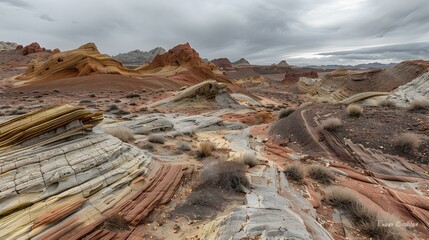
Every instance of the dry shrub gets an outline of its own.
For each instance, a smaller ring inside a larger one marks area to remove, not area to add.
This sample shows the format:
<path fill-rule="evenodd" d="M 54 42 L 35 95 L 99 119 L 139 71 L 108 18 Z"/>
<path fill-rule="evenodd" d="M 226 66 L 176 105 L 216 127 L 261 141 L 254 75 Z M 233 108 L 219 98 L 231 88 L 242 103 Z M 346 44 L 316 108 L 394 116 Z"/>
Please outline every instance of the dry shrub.
<path fill-rule="evenodd" d="M 129 223 L 121 216 L 117 214 L 115 214 L 105 219 L 105 220 L 103 223 L 102 228 L 105 229 L 112 231 L 118 232 L 128 230 L 129 228 Z"/>
<path fill-rule="evenodd" d="M 259 160 L 256 156 L 256 155 L 250 152 L 247 152 L 243 154 L 241 158 L 241 162 L 246 165 L 247 165 L 251 168 L 260 164 Z"/>
<path fill-rule="evenodd" d="M 367 206 L 357 199 L 353 192 L 341 187 L 333 187 L 330 192 L 328 192 L 326 199 L 331 204 L 346 211 L 350 216 L 356 226 L 364 233 L 370 237 L 375 239 L 398 240 L 403 239 L 402 234 L 402 229 L 394 225 L 398 220 L 387 214 L 380 214 L 375 210 Z"/>
<path fill-rule="evenodd" d="M 354 117 L 359 117 L 361 116 L 363 112 L 363 108 L 359 105 L 355 104 L 351 104 L 347 106 L 346 110 L 349 116 Z"/>
<path fill-rule="evenodd" d="M 342 125 L 342 121 L 338 118 L 328 118 L 322 122 L 322 128 L 329 131 L 334 131 L 341 127 Z"/>
<path fill-rule="evenodd" d="M 421 141 L 417 135 L 413 133 L 402 133 L 393 139 L 393 145 L 400 150 L 408 153 L 412 152 L 416 150 L 420 147 L 421 143 Z"/>
<path fill-rule="evenodd" d="M 255 123 L 256 124 L 260 124 L 268 122 L 270 122 L 271 117 L 272 117 L 271 113 L 267 112 L 263 111 L 265 112 L 259 112 L 254 115 Z"/>
<path fill-rule="evenodd" d="M 236 161 L 220 161 L 213 164 L 207 165 L 201 174 L 200 182 L 198 187 L 212 187 L 219 188 L 226 191 L 242 192 L 242 186 L 248 188 L 250 184 L 246 176 L 245 175 L 244 164 L 240 162 Z"/>
<path fill-rule="evenodd" d="M 429 100 L 425 100 L 419 99 L 417 100 L 413 100 L 415 101 L 411 102 L 409 109 L 410 111 L 417 110 L 425 110 L 429 109 Z"/>
<path fill-rule="evenodd" d="M 147 140 L 152 143 L 164 144 L 165 142 L 165 140 L 163 136 L 158 134 L 152 134 L 154 135 L 149 135 Z"/>
<path fill-rule="evenodd" d="M 214 149 L 214 145 L 209 141 L 204 141 L 199 144 L 197 152 L 197 157 L 202 158 L 206 157 L 211 155 L 212 150 Z"/>
<path fill-rule="evenodd" d="M 140 95 L 135 93 L 130 93 L 125 96 L 127 98 L 135 98 L 140 97 Z"/>
<path fill-rule="evenodd" d="M 125 127 L 114 127 L 116 128 L 111 128 L 105 129 L 105 133 L 109 134 L 125 142 L 129 143 L 135 141 L 135 138 L 133 132 L 129 129 Z"/>
<path fill-rule="evenodd" d="M 301 183 L 303 182 L 305 173 L 304 172 L 303 168 L 300 163 L 296 163 L 289 165 L 284 172 L 288 179 L 289 179 L 296 182 Z"/>
<path fill-rule="evenodd" d="M 152 151 L 154 149 L 154 145 L 150 143 L 143 142 L 139 142 L 138 145 L 138 147 L 145 150 Z"/>
<path fill-rule="evenodd" d="M 331 170 L 326 167 L 318 165 L 311 165 L 307 170 L 308 176 L 319 183 L 329 185 L 335 178 L 331 171 Z"/>
<path fill-rule="evenodd" d="M 178 142 L 176 146 L 177 149 L 183 152 L 188 151 L 192 150 L 191 149 L 191 145 L 186 142 L 180 141 L 182 142 Z"/>
<path fill-rule="evenodd" d="M 278 114 L 278 119 L 280 119 L 284 118 L 288 116 L 296 110 L 293 108 L 288 108 L 290 107 L 283 109 L 281 109 Z"/>

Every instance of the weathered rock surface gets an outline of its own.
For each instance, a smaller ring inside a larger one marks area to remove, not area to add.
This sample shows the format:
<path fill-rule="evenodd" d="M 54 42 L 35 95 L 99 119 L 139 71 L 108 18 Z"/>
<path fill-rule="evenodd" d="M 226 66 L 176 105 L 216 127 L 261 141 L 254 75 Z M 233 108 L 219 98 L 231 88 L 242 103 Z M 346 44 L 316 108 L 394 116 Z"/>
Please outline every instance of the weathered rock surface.
<path fill-rule="evenodd" d="M 309 95 L 314 96 L 329 97 L 335 100 L 342 100 L 359 93 L 368 92 L 389 92 L 400 86 L 408 83 L 425 73 L 429 70 L 429 61 L 417 60 L 415 61 L 405 61 L 389 69 L 375 69 L 364 71 L 341 69 L 336 70 L 326 75 L 309 91 Z"/>
<path fill-rule="evenodd" d="M 194 107 L 205 107 L 206 104 L 213 106 L 217 105 L 218 107 L 225 108 L 245 108 L 233 99 L 226 91 L 227 85 L 223 83 L 218 82 L 214 80 L 208 80 L 195 85 L 194 85 L 179 92 L 176 95 L 148 105 L 148 107 L 154 108 L 155 107 L 166 107 L 170 108 L 174 106 L 175 108 L 180 107 L 189 107 L 190 105 L 194 105 Z M 203 99 L 209 101 L 202 102 Z"/>
<path fill-rule="evenodd" d="M 23 55 L 27 55 L 29 54 L 41 52 L 46 51 L 46 49 L 41 47 L 38 42 L 34 42 L 30 44 L 24 47 L 23 46 L 22 53 Z"/>
<path fill-rule="evenodd" d="M 97 124 L 102 120 L 103 116 L 101 113 L 93 113 L 86 111 L 82 108 L 76 107 L 69 105 L 63 105 L 61 106 L 56 106 L 23 115 L 0 123 L 0 151 L 12 149 L 16 146 L 21 147 L 28 147 L 36 144 L 45 143 L 48 141 L 57 140 L 78 133 L 86 129 L 91 128 Z"/>
<path fill-rule="evenodd" d="M 97 73 L 111 74 L 132 75 L 140 75 L 136 71 L 128 69 L 122 66 L 122 64 L 106 55 L 101 54 L 93 43 L 88 43 L 74 50 L 66 51 L 55 54 L 49 57 L 47 61 L 41 63 L 36 61 L 30 63 L 25 73 L 17 77 L 18 80 L 41 81 L 53 80 L 74 77 L 85 76 Z"/>
<path fill-rule="evenodd" d="M 108 134 L 83 133 L 74 137 L 29 148 L 19 148 L 14 152 L 0 157 L 0 217 L 0 239 L 105 239 L 106 237 L 120 239 L 133 239 L 133 232 L 158 205 L 166 204 L 172 197 L 184 173 L 183 165 L 172 165 L 157 163 L 149 154 Z M 36 114 L 11 121 L 12 123 L 20 122 L 23 128 L 38 121 L 33 119 Z M 107 224 L 118 219 L 125 225 L 119 232 Z M 56 121 L 58 129 L 65 128 L 66 122 Z M 27 133 L 42 136 L 41 132 L 23 131 Z M 62 132 L 57 132 L 49 138 L 53 139 Z M 56 112 L 62 116 L 68 113 Z M 49 117 L 53 114 L 45 114 Z"/>
<path fill-rule="evenodd" d="M 296 82 L 302 77 L 308 78 L 312 78 L 317 79 L 318 77 L 318 76 L 317 72 L 313 71 L 311 71 L 309 72 L 291 73 L 286 73 L 283 81 L 286 82 L 291 83 Z"/>
<path fill-rule="evenodd" d="M 17 49 L 15 48 L 19 45 L 16 43 L 12 42 L 8 42 L 0 41 L 0 52 L 5 51 L 12 50 Z"/>
<path fill-rule="evenodd" d="M 406 107 L 415 100 L 429 100 L 429 73 L 427 72 L 410 82 L 404 85 L 399 87 L 395 90 L 390 93 L 388 98 L 392 101 L 399 106 Z"/>
<path fill-rule="evenodd" d="M 210 61 L 214 64 L 219 68 L 221 68 L 225 70 L 229 70 L 233 69 L 232 65 L 229 59 L 227 58 L 217 58 L 219 59 L 214 59 Z"/>

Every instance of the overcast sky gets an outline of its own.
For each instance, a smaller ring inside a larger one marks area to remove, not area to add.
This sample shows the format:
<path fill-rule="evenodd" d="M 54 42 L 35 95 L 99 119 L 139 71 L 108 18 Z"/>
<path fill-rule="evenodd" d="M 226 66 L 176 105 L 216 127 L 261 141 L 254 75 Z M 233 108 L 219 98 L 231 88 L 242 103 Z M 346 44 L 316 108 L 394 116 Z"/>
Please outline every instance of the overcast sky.
<path fill-rule="evenodd" d="M 16 42 L 24 45 L 37 40 L 43 47 L 65 50 L 76 48 L 87 42 L 95 42 L 101 52 L 112 55 L 137 49 L 149 50 L 159 46 L 168 49 L 178 44 L 188 42 L 205 58 L 228 57 L 232 62 L 243 57 L 256 64 L 270 64 L 284 59 L 293 64 L 303 65 L 312 64 L 356 64 L 376 61 L 385 63 L 413 59 L 429 59 L 429 4 L 427 0 L 188 0 L 173 0 L 72 0 L 0 0 L 0 40 Z"/>

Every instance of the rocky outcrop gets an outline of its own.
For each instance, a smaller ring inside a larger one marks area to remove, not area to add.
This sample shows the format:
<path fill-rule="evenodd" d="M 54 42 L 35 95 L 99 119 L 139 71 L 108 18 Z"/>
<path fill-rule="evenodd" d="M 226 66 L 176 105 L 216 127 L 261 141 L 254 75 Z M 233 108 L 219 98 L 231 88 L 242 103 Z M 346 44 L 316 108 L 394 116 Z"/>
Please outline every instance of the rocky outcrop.
<path fill-rule="evenodd" d="M 404 107 L 409 106 L 413 101 L 418 100 L 429 100 L 429 72 L 426 73 L 406 84 L 397 88 L 389 94 L 389 100 L 393 101 L 396 105 Z"/>
<path fill-rule="evenodd" d="M 0 239 L 99 239 L 107 237 L 124 239 L 133 235 L 136 229 L 157 206 L 165 204 L 172 198 L 183 176 L 185 168 L 181 165 L 160 164 L 145 152 L 112 136 L 102 133 L 82 132 L 72 138 L 64 138 L 60 142 L 56 137 L 68 126 L 67 121 L 45 122 L 50 126 L 56 126 L 57 130 L 52 135 L 36 131 L 41 125 L 37 123 L 38 115 L 53 116 L 52 109 L 46 109 L 28 116 L 24 115 L 10 120 L 18 129 L 30 129 L 23 132 L 37 138 L 47 138 L 53 141 L 28 148 L 21 147 L 4 155 L 0 156 L 0 217 Z M 67 118 L 68 113 L 61 111 L 54 111 L 59 119 Z M 77 112 L 86 113 L 82 108 Z M 3 133 L 4 126 L 0 132 Z"/>
<path fill-rule="evenodd" d="M 157 55 L 163 54 L 167 51 L 166 50 L 160 47 L 151 50 L 147 52 L 145 51 L 137 50 L 131 51 L 127 53 L 121 53 L 115 56 L 113 56 L 113 58 L 119 61 L 123 64 L 127 66 L 140 66 L 144 64 L 152 61 Z"/>
<path fill-rule="evenodd" d="M 182 107 L 189 108 L 191 105 L 196 108 L 206 107 L 206 104 L 214 105 L 214 107 L 225 108 L 231 108 L 235 109 L 246 108 L 237 102 L 226 92 L 227 86 L 226 84 L 220 83 L 214 80 L 208 80 L 201 83 L 194 85 L 179 92 L 174 96 L 154 103 L 147 106 L 152 108 L 155 107 L 178 108 Z M 206 100 L 205 103 L 201 102 L 202 98 Z M 196 100 L 197 102 L 193 104 Z"/>
<path fill-rule="evenodd" d="M 242 58 L 238 60 L 232 63 L 232 64 L 237 65 L 250 65 L 250 62 L 245 59 L 246 58 Z"/>
<path fill-rule="evenodd" d="M 16 49 L 18 45 L 17 43 L 9 42 L 0 41 L 0 52 L 5 51 L 12 50 Z"/>
<path fill-rule="evenodd" d="M 29 64 L 26 71 L 23 75 L 17 77 L 16 79 L 21 80 L 41 81 L 44 80 L 53 80 L 72 77 L 77 77 L 103 73 L 104 74 L 138 75 L 141 75 L 137 72 L 123 67 L 122 64 L 106 55 L 100 53 L 94 43 L 89 43 L 84 45 L 83 45 L 77 49 L 58 53 L 51 56 L 45 62 L 41 62 L 34 61 Z"/>
<path fill-rule="evenodd" d="M 142 73 L 159 74 L 167 73 L 171 76 L 168 78 L 189 86 L 200 83 L 205 80 L 212 79 L 227 84 L 229 89 L 235 91 L 241 90 L 240 88 L 232 83 L 227 77 L 225 77 L 213 63 L 206 63 L 202 60 L 197 52 L 191 47 L 189 43 L 181 44 L 171 49 L 164 54 L 156 56 L 152 62 L 146 65 L 136 69 Z"/>
<path fill-rule="evenodd" d="M 389 92 L 402 85 L 406 84 L 420 76 L 429 70 L 429 61 L 418 60 L 414 61 L 406 61 L 401 63 L 390 69 L 376 69 L 364 71 L 341 69 L 332 72 L 324 76 L 320 82 L 310 91 L 310 95 L 316 96 L 329 97 L 335 100 L 341 100 L 359 93 L 368 92 Z"/>
<path fill-rule="evenodd" d="M 210 61 L 217 66 L 217 67 L 225 70 L 229 70 L 233 69 L 232 65 L 229 59 L 227 58 L 217 58 L 219 59 L 214 59 Z"/>
<path fill-rule="evenodd" d="M 90 129 L 101 121 L 104 116 L 100 113 L 93 113 L 86 111 L 82 108 L 68 105 L 61 105 L 26 114 L 0 123 L 0 151 L 15 149 L 25 147 L 29 147 L 41 144 L 45 144 L 49 141 L 56 140 L 74 135 L 81 132 L 86 129 Z M 0 152 L 0 156 L 5 154 Z"/>
<path fill-rule="evenodd" d="M 306 72 L 290 73 L 286 73 L 283 81 L 289 83 L 297 82 L 301 77 L 310 78 L 318 78 L 318 76 L 317 72 L 313 71 L 308 71 L 310 72 Z"/>
<path fill-rule="evenodd" d="M 42 52 L 46 51 L 46 49 L 41 47 L 38 42 L 34 42 L 30 44 L 24 47 L 23 46 L 22 53 L 24 55 L 26 55 L 34 53 Z"/>

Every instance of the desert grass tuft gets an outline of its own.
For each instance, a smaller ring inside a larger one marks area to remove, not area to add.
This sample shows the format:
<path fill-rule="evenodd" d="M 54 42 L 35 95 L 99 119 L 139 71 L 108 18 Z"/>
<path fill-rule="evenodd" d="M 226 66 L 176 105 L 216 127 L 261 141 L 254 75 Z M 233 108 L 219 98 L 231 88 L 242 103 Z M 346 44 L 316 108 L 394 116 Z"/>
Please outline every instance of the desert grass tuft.
<path fill-rule="evenodd" d="M 284 172 L 288 179 L 299 183 L 302 183 L 304 179 L 305 173 L 303 167 L 298 163 L 293 163 L 288 166 Z"/>
<path fill-rule="evenodd" d="M 228 191 L 241 192 L 243 191 L 242 187 L 248 188 L 250 185 L 248 180 L 245 174 L 244 163 L 237 161 L 220 161 L 215 163 L 207 165 L 201 174 L 199 185 L 199 187 L 213 187 Z"/>
<path fill-rule="evenodd" d="M 363 108 L 359 105 L 355 104 L 351 104 L 347 106 L 346 110 L 349 116 L 352 117 L 359 117 L 361 116 L 363 112 Z"/>
<path fill-rule="evenodd" d="M 417 135 L 413 133 L 402 133 L 394 138 L 393 141 L 393 145 L 400 150 L 404 152 L 410 153 L 416 150 L 420 147 L 421 143 L 421 141 Z"/>
<path fill-rule="evenodd" d="M 327 185 L 331 184 L 334 179 L 335 181 L 335 177 L 329 168 L 319 165 L 312 165 L 308 167 L 307 172 L 308 176 L 312 179 L 318 182 L 318 183 Z"/>
<path fill-rule="evenodd" d="M 176 148 L 181 151 L 183 152 L 190 151 L 191 149 L 191 145 L 186 142 L 182 141 L 181 141 L 177 143 Z"/>
<path fill-rule="evenodd" d="M 327 195 L 325 199 L 332 205 L 341 209 L 345 210 L 347 214 L 349 214 L 355 226 L 359 228 L 363 233 L 372 238 L 383 240 L 399 240 L 403 239 L 402 229 L 394 224 L 399 220 L 388 214 L 381 214 L 366 205 L 356 197 L 354 193 L 351 191 L 341 187 L 333 187 Z"/>
<path fill-rule="evenodd" d="M 149 135 L 148 137 L 148 141 L 152 143 L 163 144 L 165 143 L 165 139 L 164 136 L 163 136 L 159 134 L 152 134 L 154 135 Z"/>
<path fill-rule="evenodd" d="M 342 126 L 342 121 L 338 118 L 328 118 L 322 122 L 322 128 L 329 131 L 334 131 L 338 129 Z"/>
<path fill-rule="evenodd" d="M 205 142 L 201 142 L 198 146 L 197 155 L 197 157 L 202 158 L 210 156 L 214 147 L 213 143 L 212 143 L 209 141 L 203 141 Z"/>
<path fill-rule="evenodd" d="M 246 152 L 241 156 L 241 160 L 243 164 L 247 165 L 251 168 L 256 166 L 260 164 L 259 160 L 256 156 L 256 155 L 250 152 Z"/>

